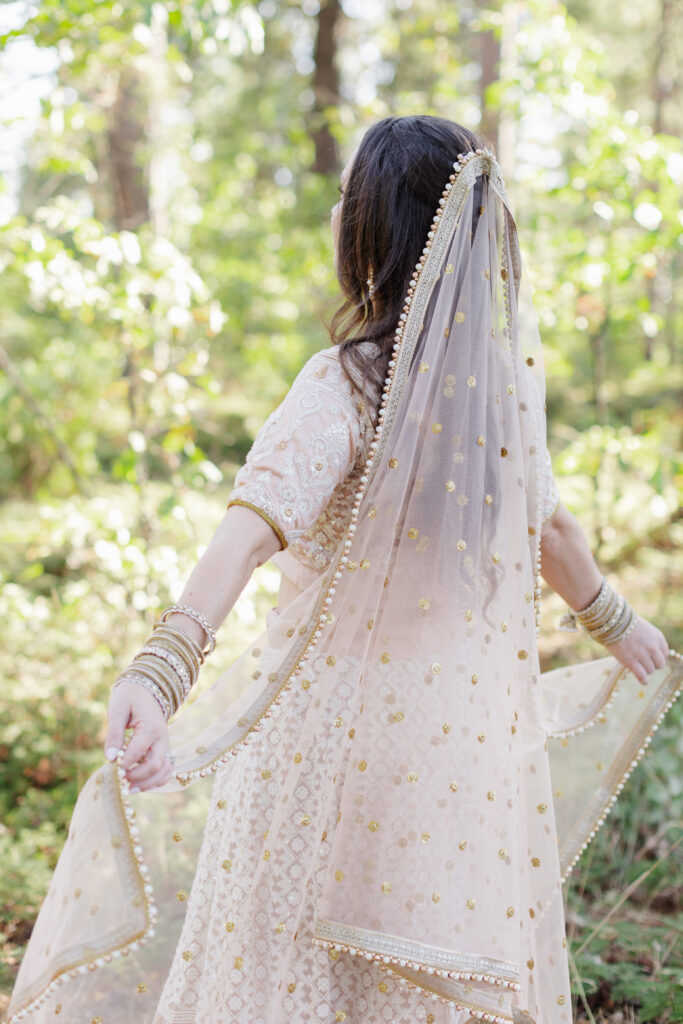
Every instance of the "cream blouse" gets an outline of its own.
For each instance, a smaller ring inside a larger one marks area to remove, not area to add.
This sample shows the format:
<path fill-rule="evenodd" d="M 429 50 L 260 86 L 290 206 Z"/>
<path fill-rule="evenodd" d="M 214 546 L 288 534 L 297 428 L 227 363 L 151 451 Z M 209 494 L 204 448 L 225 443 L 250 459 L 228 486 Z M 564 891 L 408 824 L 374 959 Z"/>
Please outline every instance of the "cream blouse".
<path fill-rule="evenodd" d="M 375 431 L 357 388 L 352 385 L 343 371 L 335 345 L 316 352 L 304 365 L 281 404 L 266 419 L 236 477 L 227 507 L 240 503 L 256 511 L 274 530 L 283 548 L 270 558 L 283 575 L 278 604 L 281 609 L 327 568 L 342 537 Z M 560 501 L 546 448 L 542 486 L 542 521 L 549 519 Z"/>

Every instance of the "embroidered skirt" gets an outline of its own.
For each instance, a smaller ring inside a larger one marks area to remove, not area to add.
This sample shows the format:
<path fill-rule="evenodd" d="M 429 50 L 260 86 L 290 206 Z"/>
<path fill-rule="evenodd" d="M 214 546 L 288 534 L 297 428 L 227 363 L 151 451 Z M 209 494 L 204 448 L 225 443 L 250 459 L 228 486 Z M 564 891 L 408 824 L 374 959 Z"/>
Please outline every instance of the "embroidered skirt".
<path fill-rule="evenodd" d="M 306 710 L 311 698 L 302 688 L 276 709 L 254 743 L 233 762 L 216 773 L 211 804 L 196 874 L 187 899 L 187 914 L 173 962 L 153 1024 L 329 1024 L 340 1021 L 356 1024 L 467 1024 L 470 1012 L 432 1001 L 377 965 L 319 948 L 312 942 L 314 909 L 331 848 L 326 836 L 334 831 L 350 744 L 344 722 L 354 688 L 343 683 L 328 698 L 325 733 L 309 734 L 306 728 Z M 283 791 L 280 783 L 292 763 L 299 764 L 298 784 L 292 792 Z M 269 626 L 278 609 L 271 609 L 268 616 Z M 299 811 L 290 813 L 293 802 Z"/>

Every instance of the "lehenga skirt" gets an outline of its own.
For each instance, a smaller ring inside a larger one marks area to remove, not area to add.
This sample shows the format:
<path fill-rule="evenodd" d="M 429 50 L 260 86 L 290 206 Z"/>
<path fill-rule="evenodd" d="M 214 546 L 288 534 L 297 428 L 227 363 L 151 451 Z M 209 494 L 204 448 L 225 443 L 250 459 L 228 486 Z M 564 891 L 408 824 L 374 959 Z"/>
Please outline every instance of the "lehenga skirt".
<path fill-rule="evenodd" d="M 154 1024 L 227 1024 L 233 1022 L 324 1024 L 335 1020 L 368 1024 L 410 1024 L 428 1020 L 440 1024 L 462 1024 L 471 1019 L 469 1012 L 444 1005 L 427 1005 L 423 996 L 383 971 L 377 963 L 343 957 L 336 949 L 324 950 L 313 944 L 314 910 L 327 868 L 331 845 L 326 839 L 334 832 L 349 755 L 348 716 L 358 661 L 350 656 L 347 677 L 327 698 L 324 732 L 307 729 L 307 709 L 312 697 L 309 687 L 299 688 L 272 715 L 256 741 L 241 757 L 217 770 L 197 871 L 190 892 L 180 894 L 187 904 L 187 912 L 168 976 L 153 1019 Z M 290 788 L 285 781 L 292 767 L 297 780 Z M 417 662 L 403 666 L 410 672 L 417 672 Z"/>
<path fill-rule="evenodd" d="M 510 990 L 493 987 L 487 1010 L 482 1010 L 475 981 L 462 983 L 456 1000 L 443 1001 L 428 984 L 414 985 L 388 957 L 369 960 L 314 943 L 315 909 L 326 872 L 351 746 L 348 723 L 358 675 L 358 659 L 348 653 L 332 687 L 317 687 L 320 667 L 313 656 L 304 675 L 285 686 L 273 667 L 281 666 L 287 640 L 308 616 L 314 587 L 307 590 L 279 615 L 270 615 L 266 630 L 170 727 L 179 766 L 200 765 L 190 783 L 182 777 L 159 789 L 130 795 L 115 764 L 106 764 L 90 777 L 79 796 L 65 845 L 23 961 L 11 1001 L 9 1021 L 36 1024 L 65 1020 L 70 1024 L 328 1024 L 339 1021 L 368 1024 L 465 1024 L 470 1020 L 501 1020 L 515 1024 L 556 1024 L 549 1014 L 533 1016 L 523 1002 L 510 1004 Z M 681 687 L 683 661 L 673 652 L 666 667 L 653 673 L 645 689 L 610 656 L 542 675 L 547 741 L 537 752 L 552 780 L 553 804 L 547 827 L 556 850 L 550 883 L 558 889 L 603 821 Z M 550 962 L 521 962 L 526 992 L 541 991 L 547 975 L 569 986 L 567 951 Z M 420 665 L 407 658 L 386 666 L 387 673 L 420 671 Z M 554 933 L 564 935 L 561 901 L 554 901 Z M 251 720 L 249 738 L 232 757 L 232 742 Z"/>

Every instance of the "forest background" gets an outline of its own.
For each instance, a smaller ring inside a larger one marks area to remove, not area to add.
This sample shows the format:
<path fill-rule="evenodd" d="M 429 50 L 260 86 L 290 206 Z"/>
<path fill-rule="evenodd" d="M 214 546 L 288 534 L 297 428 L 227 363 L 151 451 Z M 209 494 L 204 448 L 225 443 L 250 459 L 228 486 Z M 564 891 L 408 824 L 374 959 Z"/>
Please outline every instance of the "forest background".
<path fill-rule="evenodd" d="M 549 444 L 563 501 L 581 520 L 607 577 L 683 652 L 680 488 L 682 295 L 675 290 L 683 259 L 680 77 L 683 18 L 680 0 L 613 2 L 386 0 L 162 0 L 20 0 L 2 9 L 0 244 L 3 316 L 0 331 L 0 673 L 0 864 L 1 1010 L 61 846 L 78 789 L 100 761 L 109 687 L 150 632 L 160 610 L 174 600 L 222 516 L 234 477 L 258 429 L 310 354 L 329 343 L 323 321 L 336 300 L 328 211 L 337 198 L 338 171 L 366 126 L 386 114 L 437 113 L 479 130 L 496 146 L 505 174 L 540 318 L 548 379 Z M 567 887 L 567 914 L 576 1022 L 683 1022 L 681 701 L 669 713 L 612 814 L 575 869 Z M 280 577 L 268 564 L 258 570 L 227 620 L 201 686 L 208 685 L 261 629 Z M 557 632 L 563 602 L 546 590 L 541 641 L 545 668 L 602 652 L 580 636 Z M 20 100 L 38 96 L 30 115 Z"/>

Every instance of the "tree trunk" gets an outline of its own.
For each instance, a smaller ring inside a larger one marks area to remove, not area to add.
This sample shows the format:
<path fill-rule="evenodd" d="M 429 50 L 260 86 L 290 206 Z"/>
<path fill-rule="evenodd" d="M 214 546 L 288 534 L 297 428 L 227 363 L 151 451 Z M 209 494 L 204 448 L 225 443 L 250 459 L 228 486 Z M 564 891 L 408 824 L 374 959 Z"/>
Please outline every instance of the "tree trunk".
<path fill-rule="evenodd" d="M 148 176 L 146 170 L 137 159 L 139 147 L 145 136 L 145 109 L 142 90 L 139 86 L 135 73 L 130 69 L 124 69 L 120 76 L 117 96 L 111 111 L 111 117 L 107 134 L 108 140 L 109 173 L 114 204 L 114 217 L 117 230 L 133 230 L 150 218 Z"/>
<path fill-rule="evenodd" d="M 336 51 L 337 47 L 335 32 L 341 13 L 340 0 L 322 0 L 317 19 L 317 33 L 314 56 L 315 68 L 313 79 L 313 87 L 315 99 L 310 132 L 315 148 L 313 170 L 317 173 L 329 174 L 338 173 L 340 166 L 338 146 L 335 138 L 330 129 L 326 108 L 339 106 L 339 73 L 336 61 Z"/>
<path fill-rule="evenodd" d="M 160 6 L 155 4 L 152 9 L 150 25 L 152 41 L 147 57 L 148 146 L 149 150 L 148 172 L 149 216 L 154 235 L 169 238 L 171 234 L 170 212 L 174 183 L 173 168 L 175 153 L 172 133 L 164 116 L 164 106 L 172 97 L 172 86 L 169 79 L 169 66 L 167 26 L 167 15 Z"/>
<path fill-rule="evenodd" d="M 517 188 L 515 180 L 515 168 L 516 164 L 515 153 L 517 126 L 515 116 L 503 110 L 498 112 L 496 149 L 502 171 L 507 183 L 509 195 L 514 209 Z M 498 75 L 503 81 L 512 81 L 517 73 L 517 43 L 516 38 L 519 19 L 519 4 L 513 0 L 507 0 L 502 9 L 502 31 L 500 43 L 500 55 Z"/>
<path fill-rule="evenodd" d="M 653 129 L 655 133 L 663 132 L 663 109 L 665 100 L 670 91 L 670 82 L 667 78 L 666 69 L 667 27 L 671 13 L 671 0 L 661 0 L 659 7 L 660 20 L 655 45 L 654 61 L 652 71 L 652 99 L 654 111 L 653 122 Z M 657 312 L 656 276 L 648 276 L 646 282 L 646 291 L 649 311 L 654 314 Z M 644 338 L 644 358 L 647 362 L 653 359 L 653 338 L 646 334 Z M 656 196 L 658 190 L 658 182 L 654 181 L 649 184 Z M 660 268 L 659 273 L 664 271 Z"/>
<path fill-rule="evenodd" d="M 487 104 L 486 95 L 487 88 L 498 79 L 501 50 L 500 41 L 491 30 L 479 34 L 481 74 L 479 89 L 481 116 L 480 133 L 498 150 L 499 110 Z"/>
<path fill-rule="evenodd" d="M 667 46 L 668 34 L 671 30 L 670 26 L 672 11 L 672 0 L 660 0 L 660 20 L 655 47 L 653 74 L 653 104 L 654 108 L 653 129 L 656 134 L 665 131 L 663 120 L 663 109 L 665 101 L 672 93 L 672 84 L 671 76 L 667 71 Z"/>

